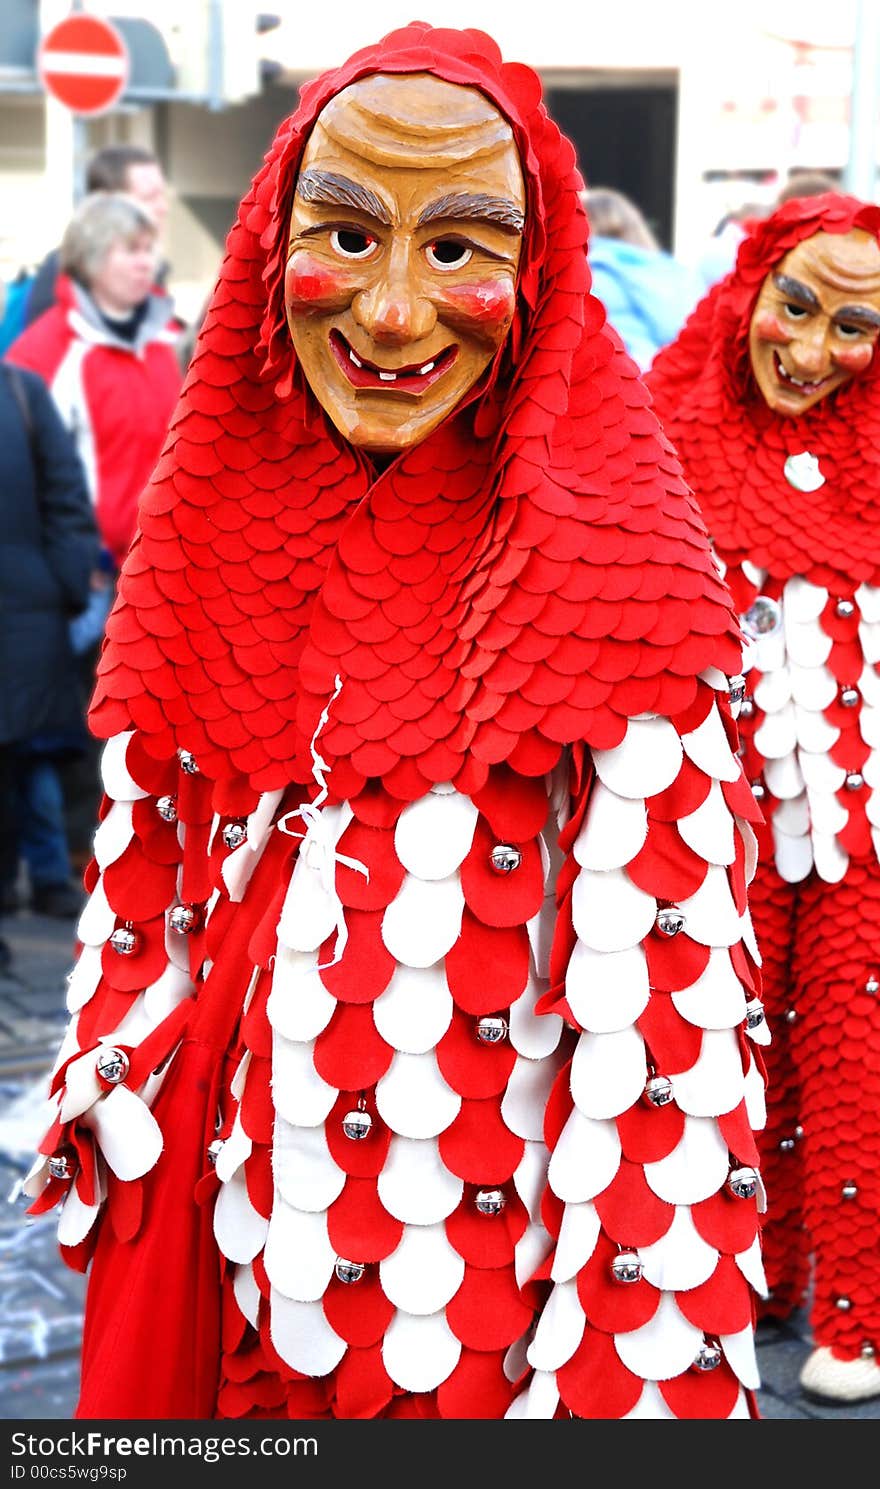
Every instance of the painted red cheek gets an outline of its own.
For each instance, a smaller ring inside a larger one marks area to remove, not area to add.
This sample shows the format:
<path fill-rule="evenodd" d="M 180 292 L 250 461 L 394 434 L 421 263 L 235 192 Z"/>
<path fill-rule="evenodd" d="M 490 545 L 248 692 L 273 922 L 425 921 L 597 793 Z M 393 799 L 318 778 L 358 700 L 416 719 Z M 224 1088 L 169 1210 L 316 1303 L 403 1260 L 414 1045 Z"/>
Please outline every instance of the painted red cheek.
<path fill-rule="evenodd" d="M 515 299 L 513 286 L 508 280 L 488 280 L 447 287 L 443 294 L 443 302 L 461 323 L 469 323 L 472 328 L 482 334 L 495 335 L 505 330 L 513 315 Z"/>
<path fill-rule="evenodd" d="M 344 275 L 336 273 L 311 255 L 303 252 L 296 252 L 288 262 L 285 274 L 285 299 L 288 310 L 293 314 L 333 309 L 346 302 L 353 291 Z"/>
<path fill-rule="evenodd" d="M 874 345 L 863 343 L 855 346 L 836 349 L 834 353 L 834 361 L 840 367 L 854 374 L 863 372 L 871 362 L 874 350 Z"/>
<path fill-rule="evenodd" d="M 759 313 L 755 318 L 754 327 L 755 332 L 761 339 L 778 344 L 786 344 L 792 340 L 792 333 L 784 327 L 774 312 L 768 310 Z"/>

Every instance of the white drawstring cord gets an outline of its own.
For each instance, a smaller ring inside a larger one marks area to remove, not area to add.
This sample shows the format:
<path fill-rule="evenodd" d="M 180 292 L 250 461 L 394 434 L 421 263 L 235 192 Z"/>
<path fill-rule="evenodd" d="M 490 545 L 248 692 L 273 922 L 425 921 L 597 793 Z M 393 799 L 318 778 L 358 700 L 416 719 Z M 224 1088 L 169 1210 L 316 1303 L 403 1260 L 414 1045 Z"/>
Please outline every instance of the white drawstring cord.
<path fill-rule="evenodd" d="M 331 769 L 316 749 L 317 741 L 329 718 L 330 711 L 342 688 L 342 679 L 338 673 L 335 679 L 335 690 L 321 714 L 310 744 L 314 778 L 319 788 L 318 794 L 313 801 L 307 802 L 283 815 L 277 823 L 277 828 L 286 834 L 304 840 L 299 856 L 320 875 L 322 887 L 335 902 L 337 937 L 333 958 L 329 963 L 317 964 L 314 970 L 325 970 L 341 960 L 348 937 L 343 906 L 336 891 L 335 874 L 337 864 L 362 874 L 369 882 L 369 868 L 358 859 L 337 853 L 332 836 L 333 826 L 320 809 L 330 794 L 325 775 Z M 285 824 L 293 817 L 300 818 L 306 825 L 306 833 L 293 831 Z"/>

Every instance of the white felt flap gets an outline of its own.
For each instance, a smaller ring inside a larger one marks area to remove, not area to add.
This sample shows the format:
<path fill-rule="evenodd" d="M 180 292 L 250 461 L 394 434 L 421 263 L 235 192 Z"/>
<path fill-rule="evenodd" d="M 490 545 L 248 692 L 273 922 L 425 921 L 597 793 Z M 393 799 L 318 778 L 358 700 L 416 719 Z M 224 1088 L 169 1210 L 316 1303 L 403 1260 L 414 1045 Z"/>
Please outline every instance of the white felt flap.
<path fill-rule="evenodd" d="M 346 1176 L 333 1159 L 328 1146 L 324 1126 L 296 1127 L 278 1117 L 275 1122 L 272 1159 L 273 1175 L 280 1194 L 287 1203 L 303 1211 L 315 1212 L 327 1210 L 344 1188 Z"/>
<path fill-rule="evenodd" d="M 328 1235 L 326 1214 L 305 1213 L 294 1208 L 276 1196 L 266 1238 L 264 1260 L 267 1275 L 273 1288 L 289 1298 L 304 1302 L 316 1300 L 323 1296 L 332 1276 L 336 1257 Z"/>
<path fill-rule="evenodd" d="M 337 1001 L 323 985 L 318 968 L 318 954 L 314 951 L 294 951 L 279 943 L 274 962 L 271 992 L 267 1001 L 267 1015 L 273 1028 L 286 1039 L 296 1042 L 306 1042 L 315 1039 L 328 1025 L 337 1006 Z"/>
<path fill-rule="evenodd" d="M 585 1116 L 575 1107 L 569 1116 L 550 1158 L 548 1179 L 553 1192 L 568 1203 L 590 1200 L 605 1189 L 617 1173 L 622 1149 L 614 1120 L 595 1120 Z"/>
<path fill-rule="evenodd" d="M 572 919 L 577 936 L 589 946 L 598 951 L 618 951 L 637 945 L 652 928 L 657 908 L 656 900 L 632 882 L 622 868 L 601 873 L 582 869 L 574 885 L 572 900 Z"/>
<path fill-rule="evenodd" d="M 582 867 L 597 870 L 604 870 L 622 867 L 638 854 L 644 844 L 647 834 L 647 814 L 644 800 L 625 798 L 610 790 L 599 780 L 592 790 L 585 819 L 573 846 L 573 856 Z"/>
<path fill-rule="evenodd" d="M 718 1192 L 726 1182 L 729 1166 L 728 1148 L 712 1118 L 686 1117 L 682 1136 L 672 1152 L 657 1162 L 645 1164 L 644 1171 L 647 1184 L 660 1198 L 675 1204 L 694 1204 Z"/>
<path fill-rule="evenodd" d="M 385 1164 L 377 1182 L 378 1195 L 386 1210 L 397 1219 L 414 1225 L 431 1225 L 446 1219 L 459 1204 L 464 1188 L 463 1181 L 447 1169 L 441 1159 L 435 1139 L 417 1140 L 396 1136 L 391 1141 Z"/>
<path fill-rule="evenodd" d="M 335 1103 L 339 1092 L 322 1079 L 314 1067 L 313 1042 L 290 1042 L 275 1032 L 273 1036 L 272 1087 L 274 1105 L 281 1116 L 294 1126 L 315 1126 L 324 1121 Z"/>
<path fill-rule="evenodd" d="M 671 1294 L 661 1294 L 658 1306 L 651 1319 L 640 1328 L 614 1336 L 615 1347 L 622 1363 L 640 1379 L 656 1381 L 671 1379 L 683 1373 L 693 1362 L 703 1341 L 703 1333 L 683 1317 Z"/>
<path fill-rule="evenodd" d="M 406 807 L 398 820 L 394 835 L 394 842 L 398 858 L 408 872 L 422 880 L 439 880 L 451 876 L 458 869 L 470 850 L 478 814 L 476 806 L 466 797 L 457 792 L 441 795 L 430 792 L 422 798 Z"/>
<path fill-rule="evenodd" d="M 601 1228 L 598 1214 L 592 1202 L 567 1203 L 564 1209 L 550 1275 L 555 1282 L 566 1281 L 576 1275 L 592 1256 Z"/>
<path fill-rule="evenodd" d="M 248 1195 L 243 1171 L 239 1170 L 229 1182 L 221 1186 L 214 1207 L 214 1234 L 220 1251 L 230 1262 L 251 1263 L 259 1253 L 265 1241 L 269 1222 L 255 1210 Z"/>
<path fill-rule="evenodd" d="M 450 1328 L 443 1311 L 427 1316 L 416 1316 L 398 1311 L 391 1320 L 382 1344 L 383 1363 L 390 1378 L 404 1390 L 419 1393 L 432 1391 L 449 1376 L 460 1358 L 462 1346 Z"/>
<path fill-rule="evenodd" d="M 288 1365 L 306 1375 L 316 1377 L 329 1374 L 341 1360 L 347 1349 L 345 1341 L 332 1329 L 325 1316 L 321 1302 L 301 1302 L 286 1298 L 274 1289 L 270 1295 L 270 1338 L 275 1349 Z"/>
<path fill-rule="evenodd" d="M 651 1245 L 640 1245 L 638 1252 L 643 1268 L 645 1279 L 662 1292 L 686 1291 L 701 1285 L 714 1273 L 719 1257 L 718 1251 L 703 1240 L 695 1228 L 688 1207 L 677 1206 L 671 1224 L 664 1235 Z"/>
<path fill-rule="evenodd" d="M 386 947 L 397 961 L 411 967 L 424 968 L 440 962 L 460 936 L 464 898 L 457 873 L 445 879 L 427 882 L 408 874 L 396 896 L 384 913 L 382 924 L 382 937 Z"/>
<path fill-rule="evenodd" d="M 576 1351 L 583 1336 L 585 1316 L 578 1296 L 576 1282 L 572 1280 L 555 1284 L 540 1315 L 535 1333 L 527 1352 L 528 1363 L 537 1370 L 552 1371 L 564 1365 Z"/>
<path fill-rule="evenodd" d="M 570 1075 L 570 1089 L 578 1108 L 588 1117 L 600 1119 L 619 1116 L 638 1100 L 644 1088 L 646 1077 L 646 1062 L 643 1038 L 636 1027 L 629 1027 L 612 1033 L 602 1034 L 582 1033 L 574 1053 Z"/>
<path fill-rule="evenodd" d="M 614 749 L 593 751 L 593 758 L 599 778 L 610 790 L 623 797 L 643 799 L 665 790 L 677 777 L 682 762 L 682 742 L 673 726 L 668 720 L 658 717 L 630 719 L 623 741 Z"/>
<path fill-rule="evenodd" d="M 377 1109 L 385 1122 L 396 1134 L 415 1139 L 434 1137 L 451 1125 L 460 1110 L 462 1098 L 447 1083 L 440 1072 L 434 1051 L 413 1055 L 396 1052 L 387 1071 L 376 1085 L 375 1092 Z"/>
<path fill-rule="evenodd" d="M 579 940 L 573 950 L 566 972 L 565 985 L 566 997 L 574 1017 L 582 1027 L 596 1033 L 607 1033 L 630 1026 L 636 1021 L 649 1002 L 650 989 L 646 957 L 642 945 L 633 945 L 617 951 L 598 951 Z"/>
<path fill-rule="evenodd" d="M 448 1303 L 458 1290 L 464 1277 L 465 1261 L 447 1239 L 445 1225 L 441 1222 L 430 1226 L 406 1226 L 397 1248 L 380 1262 L 379 1270 L 383 1292 L 396 1307 L 409 1314 L 420 1315 L 434 1314 Z"/>
<path fill-rule="evenodd" d="M 415 968 L 398 964 L 386 989 L 373 1003 L 373 1015 L 376 1028 L 384 1040 L 394 1049 L 411 1054 L 421 1054 L 434 1049 L 449 1028 L 453 1013 L 453 1001 L 447 983 L 443 962 L 431 966 Z"/>
<path fill-rule="evenodd" d="M 518 1136 L 530 1141 L 541 1141 L 543 1137 L 543 1122 L 546 1105 L 557 1069 L 556 1062 L 546 1059 L 536 1061 L 518 1057 L 510 1076 L 501 1102 L 501 1114 L 508 1129 Z"/>

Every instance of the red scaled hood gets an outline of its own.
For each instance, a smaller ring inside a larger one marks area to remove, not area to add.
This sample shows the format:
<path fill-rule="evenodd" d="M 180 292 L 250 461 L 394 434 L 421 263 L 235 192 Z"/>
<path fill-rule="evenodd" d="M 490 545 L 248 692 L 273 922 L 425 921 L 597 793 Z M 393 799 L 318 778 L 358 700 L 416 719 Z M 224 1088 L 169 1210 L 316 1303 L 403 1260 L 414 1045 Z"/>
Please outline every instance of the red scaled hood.
<path fill-rule="evenodd" d="M 284 122 L 239 211 L 162 459 L 141 504 L 141 532 L 126 563 L 99 670 L 91 721 L 98 735 L 136 726 L 156 757 L 186 747 L 215 781 L 243 776 L 256 790 L 312 779 L 310 741 L 327 705 L 319 747 L 337 793 L 352 794 L 377 775 L 401 797 L 417 796 L 431 783 L 453 779 L 466 790 L 500 759 L 532 775 L 550 768 L 567 742 L 609 747 L 621 740 L 628 716 L 648 709 L 673 714 L 693 706 L 707 665 L 738 671 L 737 629 L 728 595 L 717 574 L 701 518 L 652 412 L 636 369 L 589 294 L 585 222 L 574 149 L 547 116 L 537 75 L 521 65 L 503 63 L 495 43 L 480 32 L 441 30 L 416 22 L 305 86 L 297 113 Z M 303 144 L 325 102 L 355 79 L 376 71 L 425 72 L 483 90 L 514 127 L 527 185 L 527 218 L 514 327 L 475 397 L 380 475 L 336 433 L 299 374 L 285 322 L 282 285 L 290 205 Z"/>
<path fill-rule="evenodd" d="M 793 199 L 754 227 L 740 245 L 735 267 L 700 303 L 674 343 L 660 351 L 646 380 L 667 433 L 674 442 L 720 556 L 731 566 L 747 559 L 782 580 L 798 573 L 818 584 L 846 592 L 858 582 L 880 582 L 880 356 L 876 353 L 868 371 L 797 418 L 778 416 L 766 404 L 751 373 L 748 349 L 749 324 L 760 289 L 770 271 L 800 242 L 818 232 L 845 233 L 859 227 L 880 239 L 880 208 L 841 194 Z M 803 450 L 816 456 L 826 483 L 813 493 L 799 493 L 783 476 L 786 458 Z"/>

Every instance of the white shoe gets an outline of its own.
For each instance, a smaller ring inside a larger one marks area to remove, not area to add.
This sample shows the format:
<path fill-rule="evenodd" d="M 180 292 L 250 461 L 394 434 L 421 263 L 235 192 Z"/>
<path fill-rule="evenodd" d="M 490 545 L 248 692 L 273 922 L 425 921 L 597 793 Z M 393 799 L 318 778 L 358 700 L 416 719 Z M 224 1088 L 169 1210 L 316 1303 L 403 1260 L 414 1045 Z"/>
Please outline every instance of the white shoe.
<path fill-rule="evenodd" d="M 800 1386 L 809 1394 L 829 1402 L 846 1403 L 865 1401 L 880 1395 L 880 1364 L 875 1357 L 862 1357 L 846 1360 L 836 1358 L 829 1347 L 819 1347 L 811 1353 L 800 1373 Z"/>

